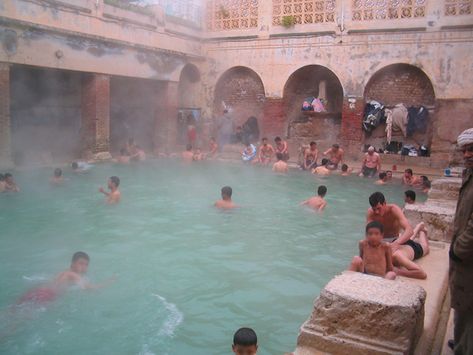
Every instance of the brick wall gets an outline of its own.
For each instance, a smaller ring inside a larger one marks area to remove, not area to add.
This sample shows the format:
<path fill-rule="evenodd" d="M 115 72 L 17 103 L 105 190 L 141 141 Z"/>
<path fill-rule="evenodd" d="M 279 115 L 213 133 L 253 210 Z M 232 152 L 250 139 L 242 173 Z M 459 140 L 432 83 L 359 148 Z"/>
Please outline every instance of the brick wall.
<path fill-rule="evenodd" d="M 279 136 L 285 136 L 287 131 L 287 124 L 286 120 L 285 111 L 284 100 L 280 98 L 266 98 L 264 104 L 264 112 L 262 121 L 260 129 L 261 129 L 262 136 L 267 136 L 271 139 L 272 137 Z"/>
<path fill-rule="evenodd" d="M 364 139 L 364 134 L 362 128 L 362 122 L 365 103 L 363 98 L 346 98 L 345 96 L 343 103 L 342 112 L 341 135 L 341 141 L 342 145 L 346 150 L 347 156 L 357 156 Z M 350 102 L 351 100 L 355 100 L 355 102 Z"/>
<path fill-rule="evenodd" d="M 214 115 L 218 117 L 222 114 L 223 110 L 222 101 L 231 109 L 230 111 L 236 125 L 242 125 L 249 117 L 253 116 L 257 117 L 260 124 L 262 123 L 265 98 L 265 94 L 263 84 L 257 74 L 248 68 L 242 67 L 236 67 L 225 72 L 219 80 L 215 88 Z"/>
<path fill-rule="evenodd" d="M 10 68 L 8 64 L 4 63 L 0 63 L 0 165 L 10 165 L 11 160 L 10 141 Z"/>

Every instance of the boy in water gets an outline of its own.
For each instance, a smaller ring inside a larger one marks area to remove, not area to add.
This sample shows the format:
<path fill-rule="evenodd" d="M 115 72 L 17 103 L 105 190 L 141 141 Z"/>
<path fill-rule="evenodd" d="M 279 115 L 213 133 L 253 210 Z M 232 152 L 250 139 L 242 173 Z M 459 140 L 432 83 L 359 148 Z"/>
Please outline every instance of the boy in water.
<path fill-rule="evenodd" d="M 351 175 L 352 171 L 352 168 L 349 168 L 347 164 L 342 164 L 341 169 L 341 174 L 339 175 L 343 176 L 347 176 Z"/>
<path fill-rule="evenodd" d="M 221 195 L 222 199 L 215 202 L 214 206 L 221 209 L 232 209 L 237 207 L 238 206 L 234 204 L 232 200 L 232 188 L 229 186 L 224 186 L 221 190 Z"/>
<path fill-rule="evenodd" d="M 326 200 L 324 198 L 327 192 L 327 187 L 323 185 L 322 185 L 320 186 L 319 186 L 317 191 L 317 195 L 302 202 L 301 205 L 305 205 L 317 211 L 323 211 L 327 204 Z"/>
<path fill-rule="evenodd" d="M 108 204 L 115 204 L 119 202 L 121 198 L 121 194 L 118 188 L 119 184 L 120 184 L 120 180 L 117 176 L 113 176 L 109 178 L 108 183 L 108 188 L 110 192 L 105 191 L 102 187 L 99 188 L 99 192 L 103 193 L 106 197 L 107 195 L 107 200 L 106 200 Z"/>
<path fill-rule="evenodd" d="M 329 175 L 331 174 L 331 170 L 327 168 L 327 165 L 330 163 L 328 159 L 324 158 L 321 162 L 321 165 L 312 170 L 313 175 L 314 174 L 321 175 Z"/>
<path fill-rule="evenodd" d="M 4 176 L 5 186 L 5 191 L 14 192 L 19 192 L 20 190 L 19 188 L 13 179 L 13 178 L 12 174 L 8 173 L 7 172 Z"/>
<path fill-rule="evenodd" d="M 279 153 L 276 153 L 277 162 L 273 164 L 272 171 L 279 173 L 287 173 L 288 171 L 288 164 L 284 161 L 283 160 L 283 154 L 278 152 Z"/>
<path fill-rule="evenodd" d="M 62 171 L 60 168 L 56 168 L 54 171 L 53 175 L 50 180 L 51 183 L 54 184 L 58 185 L 63 183 L 64 181 L 64 179 L 62 175 Z"/>
<path fill-rule="evenodd" d="M 218 145 L 214 137 L 211 137 L 209 143 L 209 151 L 207 154 L 207 158 L 213 158 L 217 155 L 218 149 Z"/>
<path fill-rule="evenodd" d="M 193 161 L 199 161 L 204 160 L 204 154 L 202 153 L 200 148 L 196 148 L 193 155 Z"/>
<path fill-rule="evenodd" d="M 258 160 L 259 163 L 263 165 L 269 165 L 271 161 L 274 154 L 274 149 L 271 144 L 268 144 L 268 139 L 266 138 L 262 138 L 262 144 L 259 149 Z"/>
<path fill-rule="evenodd" d="M 406 204 L 415 204 L 416 198 L 416 193 L 412 190 L 408 190 L 403 194 L 405 194 L 405 198 L 404 200 Z"/>
<path fill-rule="evenodd" d="M 392 252 L 388 243 L 383 242 L 383 237 L 384 229 L 382 224 L 376 221 L 372 221 L 366 225 L 366 239 L 359 241 L 359 251 L 360 255 L 353 258 L 349 269 L 351 271 L 359 272 L 371 275 L 383 277 L 387 279 L 394 280 L 396 277 L 392 261 Z"/>
<path fill-rule="evenodd" d="M 234 335 L 232 349 L 233 353 L 240 355 L 255 355 L 258 349 L 257 340 L 257 336 L 253 329 L 249 328 L 240 328 Z"/>
<path fill-rule="evenodd" d="M 387 175 L 385 172 L 380 172 L 379 175 L 379 179 L 376 181 L 375 182 L 376 185 L 384 185 L 386 184 L 388 180 Z"/>

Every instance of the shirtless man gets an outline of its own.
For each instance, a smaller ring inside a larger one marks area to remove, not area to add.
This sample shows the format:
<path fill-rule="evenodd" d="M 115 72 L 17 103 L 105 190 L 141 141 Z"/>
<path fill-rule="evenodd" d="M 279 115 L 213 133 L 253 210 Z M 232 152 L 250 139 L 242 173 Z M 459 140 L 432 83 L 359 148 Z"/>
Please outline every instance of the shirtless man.
<path fill-rule="evenodd" d="M 207 158 L 213 158 L 216 156 L 218 149 L 218 145 L 214 137 L 211 137 L 209 143 L 209 151 L 207 154 Z"/>
<path fill-rule="evenodd" d="M 121 148 L 123 149 L 120 149 L 120 155 L 116 158 L 116 162 L 120 164 L 129 164 L 130 162 L 130 156 L 128 156 L 125 148 Z"/>
<path fill-rule="evenodd" d="M 193 161 L 199 161 L 204 160 L 204 154 L 202 153 L 200 148 L 196 148 L 193 155 Z"/>
<path fill-rule="evenodd" d="M 119 202 L 121 198 L 121 194 L 118 188 L 119 184 L 120 184 L 120 180 L 117 176 L 113 176 L 109 178 L 108 183 L 108 188 L 110 192 L 105 191 L 102 187 L 99 188 L 99 192 L 103 193 L 106 197 L 107 195 L 107 200 L 106 200 L 108 204 L 115 204 Z"/>
<path fill-rule="evenodd" d="M 10 192 L 19 192 L 20 190 L 19 188 L 13 179 L 13 178 L 12 174 L 8 173 L 7 172 L 4 176 L 5 186 L 5 191 Z"/>
<path fill-rule="evenodd" d="M 412 169 L 409 168 L 405 170 L 404 175 L 402 181 L 403 184 L 411 186 L 419 186 L 421 183 L 420 179 L 417 176 L 413 175 L 413 173 Z"/>
<path fill-rule="evenodd" d="M 306 200 L 301 203 L 301 206 L 307 206 L 317 211 L 321 212 L 326 207 L 327 203 L 327 202 L 324 198 L 327 192 L 327 187 L 323 185 L 321 185 L 320 187 L 319 185 L 317 192 L 317 196 L 312 197 Z"/>
<path fill-rule="evenodd" d="M 226 210 L 231 209 L 238 207 L 238 206 L 233 203 L 232 198 L 232 188 L 229 186 L 224 186 L 221 190 L 221 195 L 222 199 L 215 202 L 214 206 L 220 209 Z"/>
<path fill-rule="evenodd" d="M 277 162 L 273 164 L 272 170 L 273 172 L 282 173 L 287 173 L 288 171 L 288 164 L 282 160 L 283 158 L 282 153 L 277 152 L 276 155 Z"/>
<path fill-rule="evenodd" d="M 380 172 L 379 175 L 379 179 L 376 181 L 375 182 L 376 185 L 383 185 L 387 184 L 388 179 L 387 178 L 387 174 L 384 172 Z"/>
<path fill-rule="evenodd" d="M 327 168 L 327 165 L 330 163 L 328 159 L 324 158 L 321 162 L 321 165 L 312 170 L 312 173 L 318 175 L 326 176 L 331 174 L 331 170 Z"/>
<path fill-rule="evenodd" d="M 310 148 L 305 150 L 303 160 L 303 167 L 302 165 L 303 170 L 307 170 L 311 171 L 311 170 L 316 168 L 317 166 L 318 151 L 316 142 L 312 141 L 311 143 L 310 141 Z"/>
<path fill-rule="evenodd" d="M 271 144 L 268 144 L 268 139 L 266 138 L 262 138 L 262 144 L 259 149 L 258 158 L 258 163 L 262 164 L 263 165 L 269 165 L 275 152 L 274 149 Z"/>
<path fill-rule="evenodd" d="M 343 176 L 347 176 L 351 175 L 352 171 L 352 168 L 349 168 L 347 164 L 342 164 L 341 169 L 341 174 L 339 175 Z"/>
<path fill-rule="evenodd" d="M 287 162 L 289 160 L 288 145 L 286 141 L 283 141 L 280 137 L 276 137 L 274 140 L 276 145 L 275 149 L 276 151 L 276 153 L 280 152 L 283 156 L 283 161 Z"/>
<path fill-rule="evenodd" d="M 338 144 L 333 144 L 332 147 L 323 153 L 324 156 L 328 156 L 329 162 L 326 167 L 330 170 L 335 170 L 337 169 L 339 164 L 343 162 L 344 153 L 343 149 L 340 148 Z"/>
<path fill-rule="evenodd" d="M 349 270 L 386 278 L 392 280 L 396 278 L 396 273 L 394 272 L 392 251 L 388 243 L 383 242 L 383 226 L 380 222 L 372 221 L 366 225 L 366 237 L 359 242 L 359 256 L 355 256 L 352 260 Z"/>
<path fill-rule="evenodd" d="M 379 154 L 375 152 L 375 148 L 371 146 L 369 146 L 367 154 L 366 152 L 362 163 L 360 176 L 369 177 L 373 177 L 380 171 L 381 167 L 381 162 Z"/>
<path fill-rule="evenodd" d="M 182 154 L 182 158 L 184 162 L 192 162 L 193 160 L 194 154 L 192 151 L 192 145 L 188 144 L 186 145 L 186 149 Z"/>
<path fill-rule="evenodd" d="M 56 168 L 54 171 L 53 175 L 50 179 L 51 184 L 58 185 L 62 184 L 64 181 L 64 179 L 62 175 L 62 171 L 60 168 Z"/>

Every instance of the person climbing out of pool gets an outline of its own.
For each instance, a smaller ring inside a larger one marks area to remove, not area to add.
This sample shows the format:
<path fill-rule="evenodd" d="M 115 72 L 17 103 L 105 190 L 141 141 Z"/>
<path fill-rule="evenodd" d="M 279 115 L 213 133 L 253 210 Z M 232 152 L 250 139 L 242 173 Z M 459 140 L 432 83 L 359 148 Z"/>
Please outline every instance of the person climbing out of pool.
<path fill-rule="evenodd" d="M 120 184 L 120 180 L 117 176 L 113 176 L 109 178 L 108 183 L 108 188 L 110 192 L 105 191 L 105 189 L 101 187 L 99 188 L 99 192 L 103 193 L 107 198 L 106 200 L 108 204 L 115 204 L 119 202 L 120 202 L 121 197 L 121 193 L 119 189 L 118 188 Z"/>
<path fill-rule="evenodd" d="M 274 138 L 276 154 L 277 152 L 281 153 L 283 156 L 283 161 L 287 162 L 289 159 L 288 145 L 286 141 L 284 141 L 278 136 Z"/>
<path fill-rule="evenodd" d="M 405 196 L 404 200 L 406 204 L 415 204 L 416 200 L 416 195 L 415 191 L 411 190 L 406 190 L 404 194 Z"/>
<path fill-rule="evenodd" d="M 229 186 L 224 186 L 221 190 L 221 195 L 222 199 L 215 202 L 214 206 L 220 209 L 233 209 L 237 207 L 239 207 L 233 203 L 232 198 L 232 188 Z"/>
<path fill-rule="evenodd" d="M 241 156 L 243 161 L 246 162 L 252 162 L 256 156 L 257 150 L 255 146 L 251 143 L 247 142 L 246 145 L 245 149 L 242 151 Z"/>
<path fill-rule="evenodd" d="M 383 185 L 387 184 L 388 180 L 386 172 L 380 172 L 378 176 L 380 178 L 374 183 L 377 185 Z"/>
<path fill-rule="evenodd" d="M 282 173 L 287 173 L 288 171 L 288 165 L 284 160 L 283 162 L 283 157 L 282 153 L 278 153 L 280 152 L 276 153 L 276 157 L 277 161 L 273 164 L 272 170 L 273 172 Z"/>
<path fill-rule="evenodd" d="M 331 170 L 327 168 L 327 165 L 330 164 L 329 160 L 325 158 L 323 158 L 321 162 L 321 165 L 312 170 L 312 173 L 318 175 L 326 176 L 331 174 Z"/>
<path fill-rule="evenodd" d="M 326 167 L 330 170 L 335 170 L 337 169 L 339 164 L 343 163 L 344 156 L 344 152 L 342 148 L 337 144 L 333 144 L 331 148 L 327 150 L 323 153 L 324 156 L 328 156 L 329 162 Z"/>
<path fill-rule="evenodd" d="M 50 179 L 50 182 L 55 185 L 59 185 L 63 183 L 64 182 L 64 178 L 62 174 L 62 170 L 60 168 L 56 168 L 53 173 L 53 175 Z"/>
<path fill-rule="evenodd" d="M 341 169 L 341 174 L 339 175 L 343 176 L 347 176 L 351 175 L 353 169 L 348 167 L 348 165 L 346 164 L 342 164 Z"/>
<path fill-rule="evenodd" d="M 0 174 L 0 193 L 4 192 L 6 188 L 5 177 L 3 174 Z"/>
<path fill-rule="evenodd" d="M 392 251 L 388 243 L 384 242 L 383 239 L 384 229 L 382 224 L 377 221 L 372 221 L 367 224 L 365 230 L 365 238 L 359 242 L 359 256 L 354 256 L 348 270 L 386 278 L 392 280 L 396 279 L 396 274 L 394 271 Z"/>
<path fill-rule="evenodd" d="M 209 141 L 209 151 L 207 154 L 207 158 L 213 158 L 217 155 L 218 149 L 218 145 L 214 137 L 211 137 Z"/>
<path fill-rule="evenodd" d="M 315 210 L 320 212 L 323 211 L 327 204 L 327 202 L 324 198 L 327 192 L 327 187 L 323 185 L 322 185 L 318 187 L 317 192 L 317 196 L 312 197 L 306 200 L 301 203 L 301 206 L 307 206 Z"/>
<path fill-rule="evenodd" d="M 5 191 L 8 192 L 19 192 L 20 190 L 18 186 L 14 180 L 12 175 L 11 173 L 7 173 L 4 175 L 5 187 Z"/>
<path fill-rule="evenodd" d="M 239 328 L 234 335 L 233 340 L 232 350 L 234 354 L 241 355 L 255 355 L 258 349 L 257 336 L 254 330 L 250 328 Z"/>
<path fill-rule="evenodd" d="M 362 162 L 361 171 L 359 176 L 362 177 L 368 177 L 372 178 L 373 177 L 378 173 L 380 172 L 381 168 L 381 160 L 379 154 L 375 152 L 375 148 L 372 146 L 370 146 L 365 154 L 364 158 Z"/>
<path fill-rule="evenodd" d="M 311 141 L 313 142 L 310 142 L 310 148 L 305 150 L 303 160 L 303 164 L 302 166 L 303 170 L 307 170 L 311 171 L 311 170 L 316 168 L 317 166 L 318 152 L 317 145 L 315 141 Z"/>
<path fill-rule="evenodd" d="M 275 152 L 274 149 L 271 144 L 268 144 L 268 140 L 265 136 L 265 138 L 262 138 L 262 143 L 259 149 L 258 158 L 258 162 L 262 165 L 268 165 L 270 164 L 272 159 Z"/>
<path fill-rule="evenodd" d="M 193 160 L 194 154 L 192 150 L 192 145 L 188 144 L 186 145 L 186 149 L 183 153 L 182 151 L 182 155 L 181 155 L 184 162 L 192 162 Z"/>

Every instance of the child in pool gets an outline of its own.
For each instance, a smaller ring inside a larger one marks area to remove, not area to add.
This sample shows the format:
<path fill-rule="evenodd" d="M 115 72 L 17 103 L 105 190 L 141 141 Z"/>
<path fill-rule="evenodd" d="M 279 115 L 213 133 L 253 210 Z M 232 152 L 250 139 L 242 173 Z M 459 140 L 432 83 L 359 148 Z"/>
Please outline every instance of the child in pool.
<path fill-rule="evenodd" d="M 372 221 L 366 225 L 366 239 L 359 241 L 359 249 L 360 255 L 353 257 L 349 270 L 386 278 L 392 280 L 396 278 L 392 261 L 392 253 L 391 248 L 388 243 L 383 242 L 384 227 L 379 221 Z"/>
<path fill-rule="evenodd" d="M 108 187 L 110 191 L 110 192 L 104 191 L 106 190 L 101 187 L 99 188 L 99 192 L 103 193 L 107 198 L 106 200 L 108 204 L 115 204 L 119 202 L 121 198 L 121 194 L 118 188 L 120 184 L 120 180 L 117 176 L 113 176 L 109 178 L 108 183 Z"/>
<path fill-rule="evenodd" d="M 233 353 L 240 355 L 255 355 L 258 349 L 257 340 L 257 336 L 253 329 L 249 328 L 240 328 L 234 335 L 232 349 Z"/>
<path fill-rule="evenodd" d="M 220 209 L 233 209 L 237 207 L 239 207 L 233 203 L 232 198 L 232 189 L 230 186 L 226 186 L 221 189 L 221 195 L 222 199 L 215 202 L 214 206 Z"/>
<path fill-rule="evenodd" d="M 315 210 L 320 212 L 321 211 L 326 207 L 327 203 L 325 199 L 324 198 L 327 192 L 327 187 L 323 185 L 322 185 L 320 186 L 319 186 L 317 191 L 317 195 L 302 202 L 301 205 L 306 205 Z"/>
<path fill-rule="evenodd" d="M 379 175 L 379 179 L 376 181 L 375 182 L 376 185 L 383 185 L 387 184 L 388 180 L 386 172 L 380 172 Z"/>
<path fill-rule="evenodd" d="M 51 184 L 58 185 L 62 184 L 64 181 L 64 179 L 62 175 L 62 171 L 60 168 L 56 168 L 54 171 L 53 175 L 50 179 Z"/>

